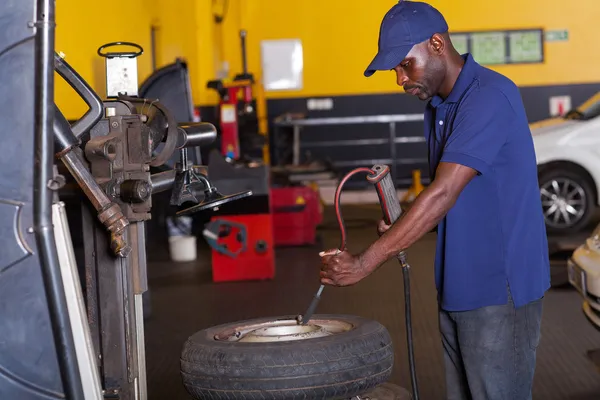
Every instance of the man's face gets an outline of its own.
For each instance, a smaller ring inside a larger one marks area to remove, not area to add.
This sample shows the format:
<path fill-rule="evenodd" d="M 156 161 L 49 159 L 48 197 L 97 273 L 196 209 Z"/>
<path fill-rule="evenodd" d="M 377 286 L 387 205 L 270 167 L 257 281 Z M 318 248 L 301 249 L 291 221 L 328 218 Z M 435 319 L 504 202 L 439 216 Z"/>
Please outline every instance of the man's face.
<path fill-rule="evenodd" d="M 427 41 L 414 46 L 404 59 L 398 66 L 394 68 L 397 78 L 397 84 L 403 87 L 407 94 L 416 96 L 421 100 L 428 100 L 437 94 L 443 80 L 445 68 L 442 58 L 434 54 L 429 41 Z"/>

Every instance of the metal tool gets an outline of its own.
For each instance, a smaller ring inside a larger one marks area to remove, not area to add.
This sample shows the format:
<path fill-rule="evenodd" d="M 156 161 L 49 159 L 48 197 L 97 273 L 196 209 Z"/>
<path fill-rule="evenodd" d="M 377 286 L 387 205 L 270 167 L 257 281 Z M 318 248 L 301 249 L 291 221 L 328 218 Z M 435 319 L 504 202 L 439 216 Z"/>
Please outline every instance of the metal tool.
<path fill-rule="evenodd" d="M 340 202 L 341 190 L 346 181 L 359 172 L 366 172 L 368 182 L 374 185 L 378 196 L 383 215 L 383 219 L 389 226 L 400 218 L 402 211 L 400 204 L 391 175 L 389 166 L 383 165 L 375 165 L 371 168 L 358 168 L 351 171 L 340 181 L 336 191 L 334 204 L 342 238 L 340 246 L 336 254 L 346 250 L 346 229 L 341 215 Z M 411 311 L 409 265 L 406 259 L 406 253 L 402 251 L 396 256 L 402 267 L 404 282 L 405 306 L 405 319 L 409 360 L 409 367 L 411 375 L 411 381 L 414 400 L 419 399 L 414 358 Z M 324 285 L 321 285 L 310 304 L 306 312 L 302 318 L 298 318 L 299 323 L 305 325 L 311 318 L 320 300 Z"/>
<path fill-rule="evenodd" d="M 306 325 L 306 324 L 310 319 L 314 313 L 315 310 L 320 300 L 321 296 L 321 294 L 325 286 L 326 285 L 321 285 L 318 290 L 317 292 L 314 296 L 307 310 L 304 314 L 300 320 L 300 324 L 302 325 Z"/>

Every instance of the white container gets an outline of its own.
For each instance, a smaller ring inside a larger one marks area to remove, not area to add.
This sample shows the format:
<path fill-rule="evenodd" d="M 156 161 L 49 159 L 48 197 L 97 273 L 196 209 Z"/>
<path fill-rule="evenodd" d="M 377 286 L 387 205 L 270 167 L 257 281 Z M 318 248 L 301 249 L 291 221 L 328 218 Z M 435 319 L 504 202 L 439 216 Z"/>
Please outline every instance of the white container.
<path fill-rule="evenodd" d="M 187 262 L 196 260 L 197 256 L 196 243 L 196 236 L 172 236 L 167 239 L 169 239 L 169 247 L 170 251 L 171 259 L 176 262 Z"/>

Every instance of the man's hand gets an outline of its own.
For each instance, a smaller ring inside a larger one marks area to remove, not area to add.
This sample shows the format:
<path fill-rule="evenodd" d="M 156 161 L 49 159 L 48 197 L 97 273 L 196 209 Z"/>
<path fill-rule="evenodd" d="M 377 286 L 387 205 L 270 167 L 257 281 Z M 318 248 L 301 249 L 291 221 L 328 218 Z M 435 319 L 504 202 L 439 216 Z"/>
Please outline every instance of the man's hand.
<path fill-rule="evenodd" d="M 345 251 L 341 252 L 337 249 L 324 251 L 320 253 L 322 260 L 322 266 L 320 275 L 322 284 L 337 286 L 349 286 L 357 283 L 371 273 L 363 267 L 359 258 Z"/>
<path fill-rule="evenodd" d="M 379 236 L 383 235 L 386 231 L 390 229 L 392 225 L 387 225 L 384 219 L 381 219 L 377 227 L 377 231 Z"/>

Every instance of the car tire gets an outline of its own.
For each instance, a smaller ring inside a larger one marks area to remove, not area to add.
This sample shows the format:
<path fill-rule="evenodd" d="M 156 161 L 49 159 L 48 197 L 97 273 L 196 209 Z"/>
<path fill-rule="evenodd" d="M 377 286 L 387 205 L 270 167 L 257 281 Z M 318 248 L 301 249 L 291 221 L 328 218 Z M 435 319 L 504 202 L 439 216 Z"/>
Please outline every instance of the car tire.
<path fill-rule="evenodd" d="M 540 169 L 539 178 L 539 186 L 547 233 L 553 235 L 566 235 L 576 233 L 589 226 L 592 217 L 595 209 L 595 193 L 593 189 L 594 185 L 586 175 L 573 168 L 561 166 L 562 167 L 548 167 Z M 553 182 L 558 183 L 560 192 L 567 184 L 569 193 L 576 191 L 576 193 L 572 199 L 561 199 L 567 201 L 577 200 L 584 203 L 578 204 L 573 203 L 572 207 L 575 207 L 580 214 L 570 222 L 567 221 L 558 209 L 549 216 L 546 215 L 550 207 L 558 207 L 557 203 L 553 204 L 550 195 L 556 194 L 555 190 L 552 186 Z M 559 213 L 558 217 L 558 221 L 555 221 L 556 213 Z"/>
<path fill-rule="evenodd" d="M 390 378 L 394 361 L 392 341 L 387 330 L 378 322 L 355 316 L 339 315 L 314 315 L 307 325 L 322 326 L 324 321 L 336 321 L 346 326 L 345 330 L 327 336 L 304 338 L 291 340 L 265 341 L 244 342 L 235 341 L 239 336 L 233 332 L 242 332 L 245 326 L 259 326 L 276 321 L 299 327 L 294 317 L 263 318 L 221 325 L 203 330 L 190 337 L 184 345 L 181 357 L 181 372 L 183 384 L 190 395 L 197 399 L 296 399 L 329 398 L 347 399 L 370 391 Z M 234 341 L 215 339 L 228 336 Z"/>

